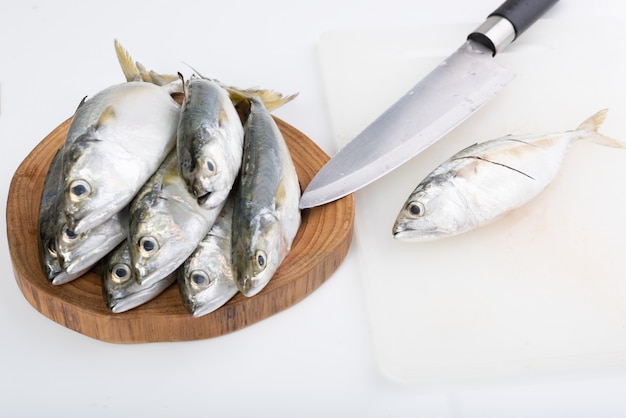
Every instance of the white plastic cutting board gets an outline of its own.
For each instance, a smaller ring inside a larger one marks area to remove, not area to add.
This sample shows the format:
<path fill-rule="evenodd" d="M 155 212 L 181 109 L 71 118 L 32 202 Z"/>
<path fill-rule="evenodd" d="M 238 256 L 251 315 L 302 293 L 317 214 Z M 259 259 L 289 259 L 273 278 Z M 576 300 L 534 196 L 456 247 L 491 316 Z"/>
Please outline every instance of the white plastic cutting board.
<path fill-rule="evenodd" d="M 558 178 L 533 202 L 505 218 L 476 232 L 431 243 L 396 242 L 391 235 L 392 224 L 405 199 L 422 178 L 443 160 L 467 145 L 511 133 L 541 133 L 572 129 L 601 108 L 610 108 L 602 133 L 626 141 L 626 78 L 621 64 L 626 30 L 611 22 L 571 22 L 540 20 L 496 59 L 517 72 L 517 78 L 489 104 L 428 150 L 389 175 L 356 193 L 355 249 L 360 258 L 361 279 L 369 315 L 375 349 L 381 371 L 393 381 L 424 382 L 517 376 L 529 373 L 549 373 L 626 366 L 626 151 L 580 142 L 571 147 Z M 459 45 L 475 24 L 327 33 L 320 40 L 319 51 L 330 115 L 338 150 Z"/>

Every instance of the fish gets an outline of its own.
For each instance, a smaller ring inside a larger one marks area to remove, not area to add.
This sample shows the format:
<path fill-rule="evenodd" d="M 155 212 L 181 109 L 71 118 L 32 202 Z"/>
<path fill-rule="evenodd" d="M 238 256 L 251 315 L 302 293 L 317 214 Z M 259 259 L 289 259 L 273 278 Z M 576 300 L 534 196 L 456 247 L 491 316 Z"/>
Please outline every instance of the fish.
<path fill-rule="evenodd" d="M 42 189 L 42 193 L 38 213 L 38 245 L 42 270 L 49 281 L 52 282 L 58 276 L 64 280 L 67 275 L 64 272 L 56 248 L 56 237 L 59 225 L 59 201 L 62 196 L 62 154 L 61 150 L 57 150 L 51 162 L 45 177 Z"/>
<path fill-rule="evenodd" d="M 195 197 L 188 190 L 185 182 L 178 172 L 178 161 L 176 151 L 172 150 L 161 166 L 144 185 L 130 204 L 129 242 L 132 265 L 136 280 L 143 285 L 159 280 L 175 271 L 192 253 L 216 220 L 226 200 L 215 208 L 207 209 L 200 206 Z"/>
<path fill-rule="evenodd" d="M 177 125 L 181 107 L 172 98 L 170 94 L 180 89 L 180 83 L 173 83 L 162 86 L 139 81 L 111 85 L 80 104 L 73 117 L 63 147 L 63 165 L 64 197 L 62 205 L 69 227 L 75 234 L 81 234 L 102 223 L 129 204 L 140 188 L 175 146 Z"/>
<path fill-rule="evenodd" d="M 244 124 L 244 144 L 242 165 L 237 185 L 234 191 L 234 211 L 232 233 L 232 259 L 234 280 L 242 294 L 249 297 L 254 296 L 266 286 L 290 250 L 294 238 L 300 226 L 301 214 L 298 206 L 301 192 L 296 171 L 285 141 L 273 118 L 260 100 L 251 96 L 246 100 L 249 105 L 249 111 Z"/>
<path fill-rule="evenodd" d="M 80 234 L 75 233 L 64 223 L 58 228 L 56 238 L 56 250 L 66 277 L 58 276 L 51 282 L 54 284 L 63 284 L 80 276 L 93 267 L 119 244 L 127 238 L 128 232 L 128 206 L 92 229 Z M 60 214 L 62 220 L 64 215 Z"/>
<path fill-rule="evenodd" d="M 50 282 L 55 285 L 67 283 L 80 277 L 93 267 L 110 251 L 127 236 L 127 217 L 122 211 L 92 230 L 79 235 L 73 233 L 67 226 L 64 214 L 59 209 L 60 202 L 63 196 L 62 179 L 62 151 L 58 150 L 52 160 L 45 178 L 38 217 L 39 245 L 43 271 Z"/>
<path fill-rule="evenodd" d="M 184 97 L 178 127 L 177 153 L 180 173 L 185 180 L 189 189 L 203 207 L 210 208 L 223 204 L 221 200 L 225 194 L 216 192 L 230 191 L 239 172 L 243 149 L 243 128 L 242 123 L 228 93 L 219 83 L 209 79 L 193 77 L 184 83 Z"/>
<path fill-rule="evenodd" d="M 458 235 L 491 223 L 525 204 L 542 192 L 555 178 L 571 143 L 581 140 L 590 140 L 599 144 L 616 148 L 626 148 L 625 143 L 599 133 L 598 129 L 605 119 L 608 109 L 603 109 L 588 118 L 574 130 L 559 133 L 516 135 L 510 135 L 472 145 L 460 151 L 437 167 L 422 180 L 407 198 L 397 216 L 392 229 L 393 237 L 401 241 L 428 241 Z"/>
<path fill-rule="evenodd" d="M 239 292 L 234 280 L 232 271 L 231 254 L 233 207 L 232 194 L 227 200 L 221 212 L 208 233 L 191 255 L 178 270 L 178 282 L 179 290 L 183 304 L 187 311 L 195 317 L 204 316 L 221 307 Z"/>
<path fill-rule="evenodd" d="M 103 261 L 103 265 L 101 277 L 102 289 L 104 300 L 108 309 L 114 313 L 120 313 L 128 311 L 137 307 L 155 298 L 173 284 L 176 279 L 176 274 L 171 274 L 166 276 L 149 285 L 142 285 L 136 279 L 131 263 L 130 246 L 128 240 L 125 240 L 112 251 L 107 256 Z"/>

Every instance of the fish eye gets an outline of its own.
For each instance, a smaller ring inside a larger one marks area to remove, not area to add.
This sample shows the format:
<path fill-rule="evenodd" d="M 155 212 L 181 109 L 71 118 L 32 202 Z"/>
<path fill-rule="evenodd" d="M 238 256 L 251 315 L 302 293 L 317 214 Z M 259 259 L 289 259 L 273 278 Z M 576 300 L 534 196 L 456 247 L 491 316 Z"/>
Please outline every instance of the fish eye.
<path fill-rule="evenodd" d="M 407 206 L 407 210 L 409 214 L 415 217 L 420 217 L 424 215 L 425 213 L 425 209 L 424 204 L 418 201 L 410 201 Z"/>
<path fill-rule="evenodd" d="M 64 242 L 68 242 L 68 243 L 76 239 L 79 236 L 74 231 L 70 229 L 66 226 L 64 226 L 62 231 L 62 237 L 61 237 Z"/>
<path fill-rule="evenodd" d="M 91 187 L 89 183 L 83 180 L 74 180 L 70 185 L 70 191 L 71 197 L 75 199 L 75 200 L 79 200 L 88 197 L 91 193 Z"/>
<path fill-rule="evenodd" d="M 212 280 L 210 276 L 204 271 L 200 270 L 195 270 L 190 273 L 189 277 L 192 287 L 199 290 L 204 289 L 208 287 L 213 284 L 214 280 Z"/>
<path fill-rule="evenodd" d="M 255 255 L 255 272 L 258 273 L 262 271 L 266 268 L 267 262 L 267 257 L 265 252 L 261 250 L 257 250 L 257 251 Z"/>
<path fill-rule="evenodd" d="M 122 263 L 120 263 L 113 266 L 111 270 L 111 278 L 115 283 L 121 284 L 127 281 L 131 278 L 131 271 L 129 266 Z"/>
<path fill-rule="evenodd" d="M 150 236 L 145 236 L 147 237 L 142 237 L 139 241 L 139 247 L 141 252 L 143 256 L 148 256 L 156 252 L 159 248 L 158 241 L 154 238 Z"/>
<path fill-rule="evenodd" d="M 210 160 L 207 160 L 205 165 L 206 165 L 207 170 L 211 173 L 214 173 L 216 169 L 214 162 Z"/>

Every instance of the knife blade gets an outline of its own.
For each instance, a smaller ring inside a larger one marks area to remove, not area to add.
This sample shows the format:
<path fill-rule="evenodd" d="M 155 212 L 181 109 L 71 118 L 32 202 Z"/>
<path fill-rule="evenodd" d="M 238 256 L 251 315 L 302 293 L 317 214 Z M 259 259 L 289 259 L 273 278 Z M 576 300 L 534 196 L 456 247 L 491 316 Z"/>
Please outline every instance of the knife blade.
<path fill-rule="evenodd" d="M 507 0 L 491 13 L 477 29 L 468 35 L 466 40 L 459 49 L 447 58 L 346 145 L 322 167 L 307 186 L 301 197 L 300 208 L 308 208 L 331 202 L 354 192 L 376 180 L 400 166 L 434 143 L 465 120 L 490 100 L 516 76 L 513 72 L 496 62 L 494 56 L 516 39 L 558 0 Z"/>

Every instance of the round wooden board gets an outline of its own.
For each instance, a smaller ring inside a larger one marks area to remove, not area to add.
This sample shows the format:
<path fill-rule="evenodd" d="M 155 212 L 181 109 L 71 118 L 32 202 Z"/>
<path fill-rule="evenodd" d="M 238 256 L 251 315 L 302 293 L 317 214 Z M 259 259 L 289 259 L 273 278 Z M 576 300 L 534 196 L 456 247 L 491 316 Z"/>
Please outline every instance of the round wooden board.
<path fill-rule="evenodd" d="M 38 247 L 37 217 L 43 184 L 50 163 L 55 153 L 63 144 L 71 118 L 60 125 L 35 147 L 17 169 L 12 179 L 8 196 L 6 218 L 8 243 L 16 281 L 25 298 L 39 312 L 63 326 L 93 338 L 114 343 L 136 343 L 197 340 L 223 335 L 255 323 L 295 304 L 320 286 L 339 266 L 347 254 L 352 238 L 354 212 L 353 196 L 349 196 L 327 205 L 302 211 L 302 224 L 293 242 L 291 251 L 267 286 L 256 296 L 249 298 L 239 294 L 218 310 L 199 318 L 193 318 L 183 307 L 176 283 L 150 302 L 125 313 L 113 314 L 106 307 L 102 294 L 99 267 L 95 267 L 83 276 L 71 282 L 57 286 L 51 284 L 42 272 Z M 303 189 L 328 159 L 327 155 L 307 137 L 292 126 L 276 118 L 277 123 L 289 147 Z"/>

